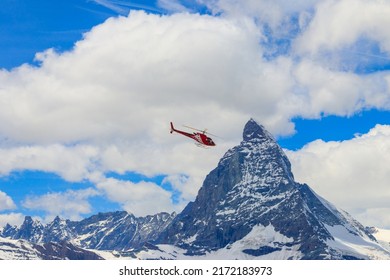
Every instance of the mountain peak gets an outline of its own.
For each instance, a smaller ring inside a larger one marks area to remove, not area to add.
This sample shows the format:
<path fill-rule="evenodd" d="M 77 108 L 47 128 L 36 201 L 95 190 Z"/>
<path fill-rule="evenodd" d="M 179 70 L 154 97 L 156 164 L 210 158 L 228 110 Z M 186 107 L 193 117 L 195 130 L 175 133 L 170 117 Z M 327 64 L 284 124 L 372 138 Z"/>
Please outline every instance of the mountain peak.
<path fill-rule="evenodd" d="M 265 127 L 257 122 L 252 117 L 246 124 L 243 130 L 243 140 L 241 144 L 236 147 L 242 153 L 247 154 L 246 160 L 249 164 L 251 163 L 258 162 L 256 169 L 259 170 L 260 165 L 267 166 L 267 169 L 271 168 L 273 170 L 269 170 L 269 173 L 278 174 L 280 178 L 283 177 L 292 183 L 294 181 L 294 177 L 291 171 L 291 165 L 283 150 L 279 145 L 271 133 L 267 131 Z M 265 175 L 265 170 L 263 170 L 262 174 L 257 174 L 261 177 Z M 227 155 L 231 154 L 230 150 Z M 235 151 L 234 147 L 231 151 Z M 255 173 L 258 173 L 255 169 Z"/>
<path fill-rule="evenodd" d="M 34 222 L 31 216 L 25 216 L 24 223 L 25 224 L 32 224 Z"/>
<path fill-rule="evenodd" d="M 258 140 L 270 139 L 274 140 L 273 136 L 260 124 L 256 122 L 252 117 L 246 124 L 243 131 L 243 140 L 245 141 L 249 141 L 257 139 Z"/>

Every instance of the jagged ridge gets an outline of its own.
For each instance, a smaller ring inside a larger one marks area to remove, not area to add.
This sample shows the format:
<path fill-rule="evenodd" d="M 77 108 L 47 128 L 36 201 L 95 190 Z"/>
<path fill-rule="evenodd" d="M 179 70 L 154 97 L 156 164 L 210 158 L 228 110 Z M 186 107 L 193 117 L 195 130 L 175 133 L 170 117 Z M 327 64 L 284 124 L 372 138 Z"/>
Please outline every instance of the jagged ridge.
<path fill-rule="evenodd" d="M 19 228 L 6 225 L 2 232 L 1 236 L 6 238 L 27 240 L 33 243 L 39 244 L 68 241 L 83 248 L 105 250 L 116 250 L 123 251 L 140 247 L 146 242 L 155 240 L 157 236 L 172 220 L 176 214 L 161 213 L 144 217 L 137 217 L 125 211 L 117 211 L 119 212 L 101 213 L 77 222 L 66 220 L 61 220 L 58 216 L 50 223 L 44 226 L 38 221 L 34 221 L 31 217 L 27 216 L 24 222 Z"/>

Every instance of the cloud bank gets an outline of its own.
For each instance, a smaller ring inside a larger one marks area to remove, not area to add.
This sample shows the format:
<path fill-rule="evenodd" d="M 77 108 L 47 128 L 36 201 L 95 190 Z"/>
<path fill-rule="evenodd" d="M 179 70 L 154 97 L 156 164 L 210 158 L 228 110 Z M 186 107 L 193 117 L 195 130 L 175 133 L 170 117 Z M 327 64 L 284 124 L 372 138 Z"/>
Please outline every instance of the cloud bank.
<path fill-rule="evenodd" d="M 319 140 L 310 143 L 298 151 L 287 153 L 292 163 L 293 173 L 298 181 L 307 183 L 328 200 L 351 213 L 359 220 L 365 224 L 385 227 L 389 225 L 389 210 L 390 192 L 389 188 L 390 176 L 389 168 L 390 164 L 390 125 L 377 125 L 366 134 L 358 136 L 350 140 L 326 142 Z"/>

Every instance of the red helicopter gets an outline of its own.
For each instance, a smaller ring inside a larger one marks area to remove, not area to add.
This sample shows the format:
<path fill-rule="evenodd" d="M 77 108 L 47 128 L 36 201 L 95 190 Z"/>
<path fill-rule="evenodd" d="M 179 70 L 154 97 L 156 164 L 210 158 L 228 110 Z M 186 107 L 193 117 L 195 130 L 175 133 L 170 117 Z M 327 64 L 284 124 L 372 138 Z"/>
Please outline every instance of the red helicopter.
<path fill-rule="evenodd" d="M 170 133 L 171 133 L 175 132 L 191 138 L 197 142 L 196 144 L 199 146 L 214 146 L 216 145 L 212 139 L 205 134 L 208 134 L 213 135 L 211 134 L 206 132 L 206 130 L 200 130 L 186 126 L 184 127 L 186 127 L 199 132 L 195 132 L 191 133 L 175 129 L 172 122 L 170 122 L 171 128 Z"/>

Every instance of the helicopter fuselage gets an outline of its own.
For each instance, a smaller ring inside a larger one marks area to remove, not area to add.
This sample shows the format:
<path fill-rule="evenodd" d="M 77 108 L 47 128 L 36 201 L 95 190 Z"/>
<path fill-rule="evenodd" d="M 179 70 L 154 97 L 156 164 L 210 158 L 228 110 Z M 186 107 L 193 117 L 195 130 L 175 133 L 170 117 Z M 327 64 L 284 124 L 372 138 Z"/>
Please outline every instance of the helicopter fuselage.
<path fill-rule="evenodd" d="M 214 146 L 216 145 L 213 140 L 204 133 L 196 132 L 191 133 L 179 130 L 174 128 L 172 121 L 171 124 L 171 128 L 170 133 L 176 132 L 192 139 L 199 143 L 199 144 L 207 146 Z"/>

